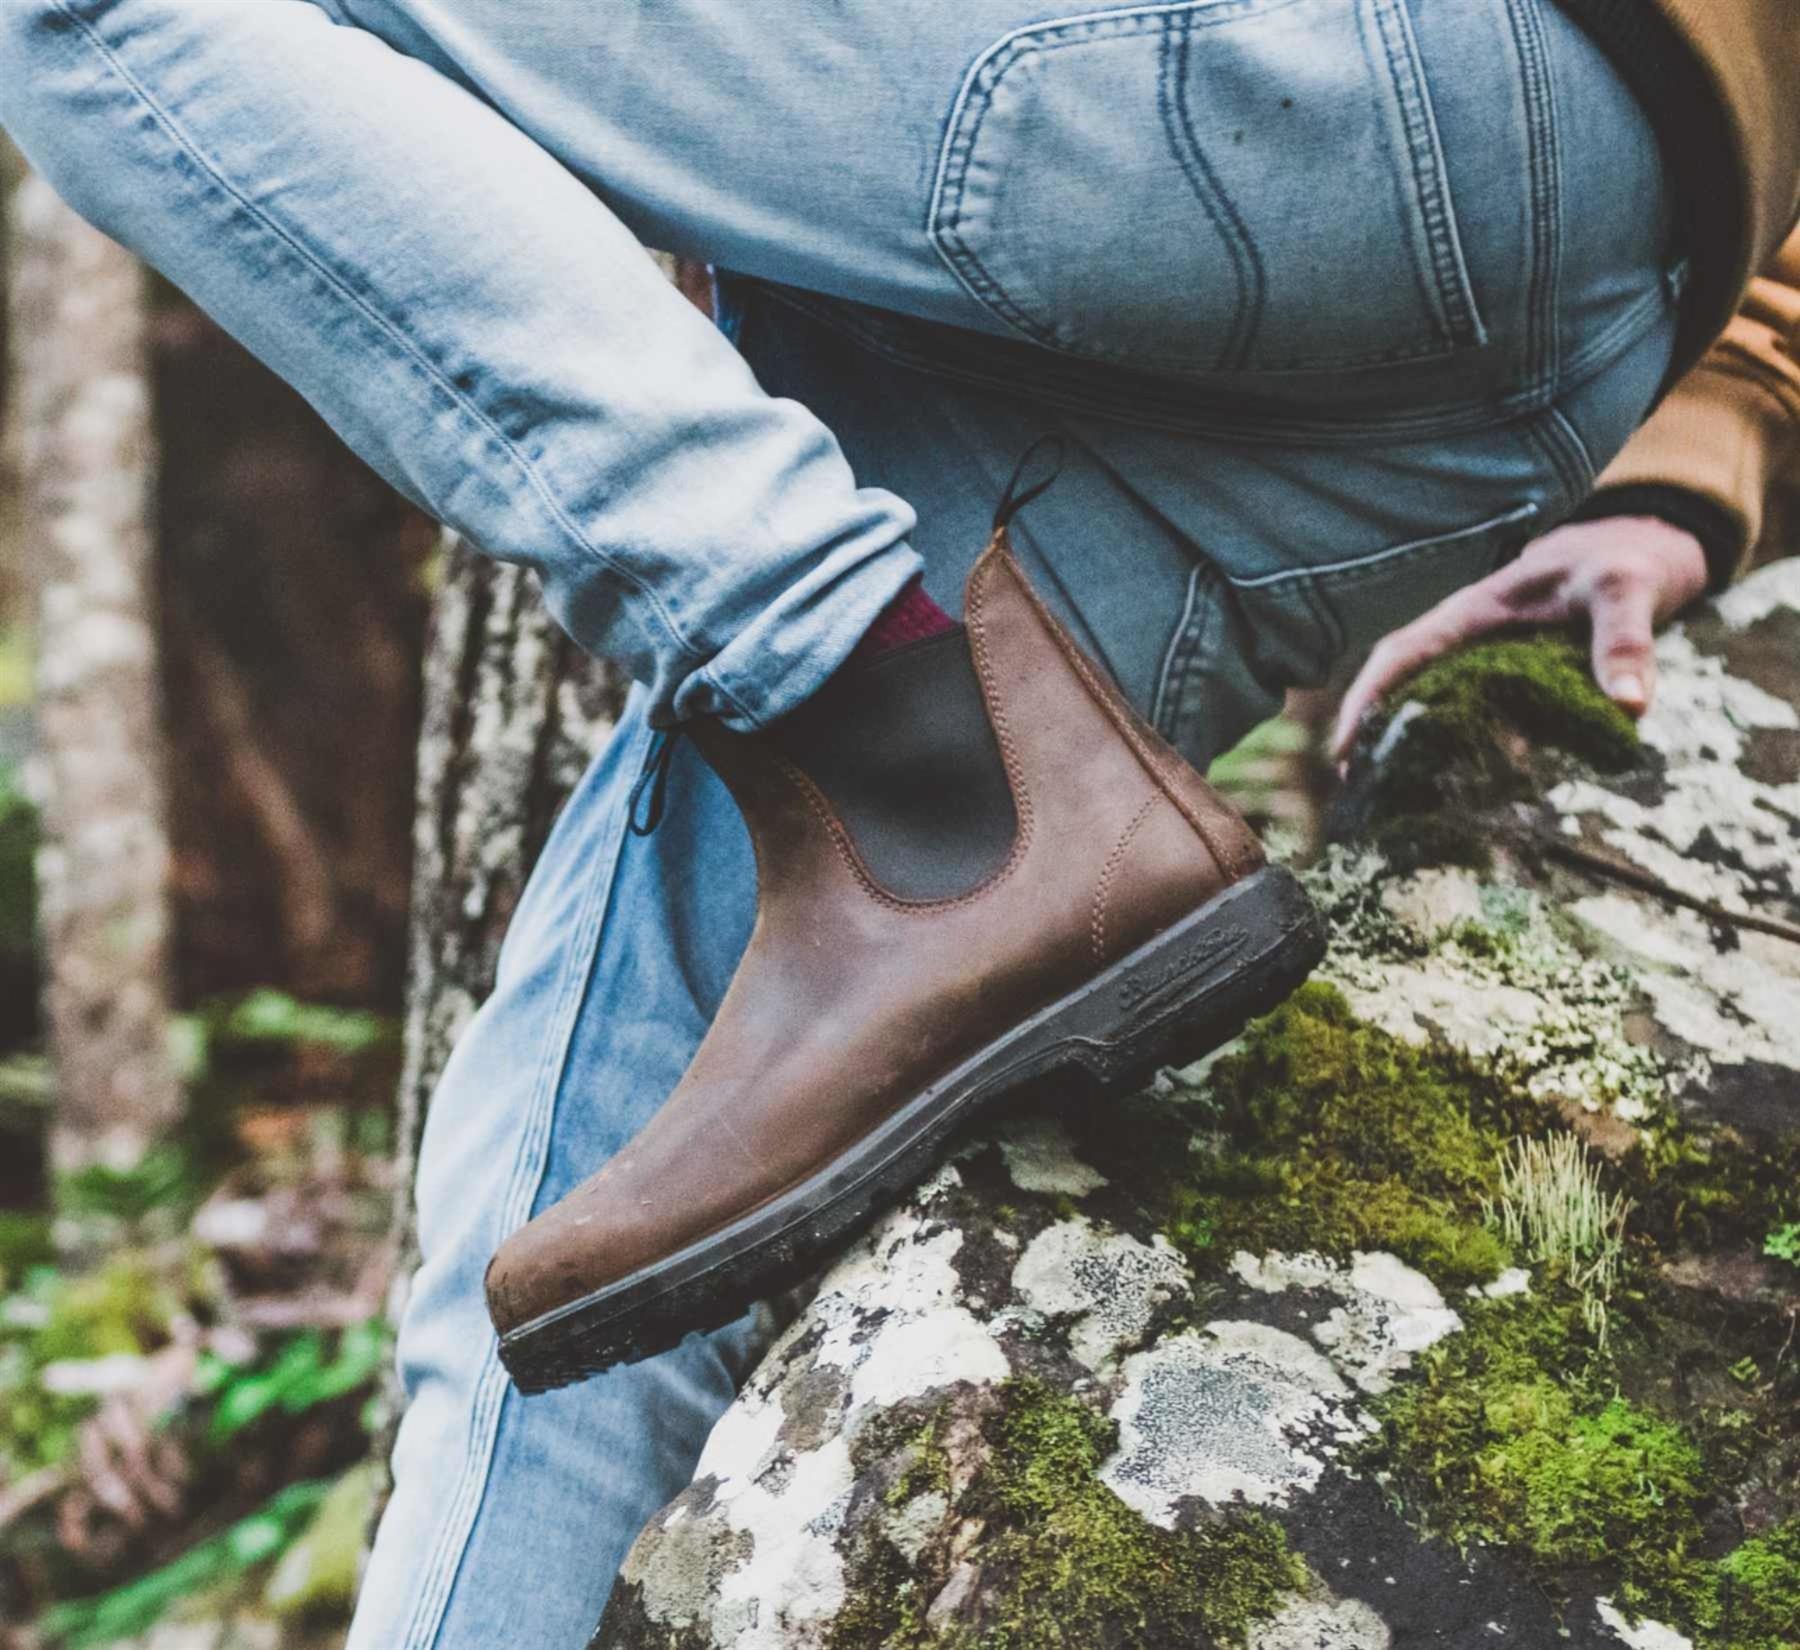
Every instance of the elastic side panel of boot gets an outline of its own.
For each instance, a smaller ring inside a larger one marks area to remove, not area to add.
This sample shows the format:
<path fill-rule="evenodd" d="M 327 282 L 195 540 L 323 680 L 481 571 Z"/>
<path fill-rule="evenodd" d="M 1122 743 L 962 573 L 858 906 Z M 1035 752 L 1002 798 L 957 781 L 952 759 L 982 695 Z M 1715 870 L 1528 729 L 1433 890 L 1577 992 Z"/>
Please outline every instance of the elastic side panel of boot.
<path fill-rule="evenodd" d="M 963 629 L 841 670 L 818 694 L 767 731 L 769 739 L 823 793 L 874 881 L 898 899 L 920 903 L 959 897 L 976 889 L 1004 865 L 1016 839 L 1019 817 Z"/>

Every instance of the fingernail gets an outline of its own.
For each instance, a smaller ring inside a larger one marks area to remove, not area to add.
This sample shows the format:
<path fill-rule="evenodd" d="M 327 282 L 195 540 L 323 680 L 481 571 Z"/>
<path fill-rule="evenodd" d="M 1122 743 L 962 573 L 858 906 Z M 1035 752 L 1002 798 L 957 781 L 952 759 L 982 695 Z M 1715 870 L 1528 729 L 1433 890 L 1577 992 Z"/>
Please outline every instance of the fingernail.
<path fill-rule="evenodd" d="M 1611 695 L 1617 700 L 1634 704 L 1642 704 L 1645 698 L 1645 688 L 1641 678 L 1632 674 L 1624 674 L 1613 679 L 1610 688 Z"/>

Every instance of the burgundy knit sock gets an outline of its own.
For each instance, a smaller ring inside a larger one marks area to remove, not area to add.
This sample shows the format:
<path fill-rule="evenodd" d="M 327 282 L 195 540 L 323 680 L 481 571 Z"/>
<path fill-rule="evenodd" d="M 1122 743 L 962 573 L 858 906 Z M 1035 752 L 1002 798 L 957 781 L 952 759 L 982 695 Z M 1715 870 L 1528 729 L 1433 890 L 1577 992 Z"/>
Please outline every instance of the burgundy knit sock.
<path fill-rule="evenodd" d="M 849 662 L 867 662 L 903 646 L 935 637 L 956 629 L 956 622 L 927 595 L 920 579 L 916 574 L 874 622 L 850 654 Z"/>

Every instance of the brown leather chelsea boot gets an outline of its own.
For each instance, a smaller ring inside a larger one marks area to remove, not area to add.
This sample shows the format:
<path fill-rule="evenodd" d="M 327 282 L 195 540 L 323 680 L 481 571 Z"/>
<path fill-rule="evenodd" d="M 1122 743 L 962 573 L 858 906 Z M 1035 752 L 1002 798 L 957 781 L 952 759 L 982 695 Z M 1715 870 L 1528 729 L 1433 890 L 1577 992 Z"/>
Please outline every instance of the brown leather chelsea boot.
<path fill-rule="evenodd" d="M 741 806 L 754 843 L 759 883 L 755 932 L 716 1017 L 681 1083 L 643 1131 L 595 1175 L 508 1240 L 491 1263 L 486 1287 L 504 1362 L 522 1391 L 541 1391 L 670 1347 L 689 1331 L 715 1327 L 819 1266 L 931 1167 L 950 1133 L 1000 1097 L 1047 1077 L 1102 1097 L 1130 1092 L 1162 1065 L 1198 1059 L 1290 993 L 1323 954 L 1323 923 L 1293 875 L 1266 862 L 1250 828 L 1133 710 L 1034 595 L 1000 529 L 968 579 L 964 628 L 843 669 L 801 709 L 755 736 L 697 725 L 691 735 Z"/>

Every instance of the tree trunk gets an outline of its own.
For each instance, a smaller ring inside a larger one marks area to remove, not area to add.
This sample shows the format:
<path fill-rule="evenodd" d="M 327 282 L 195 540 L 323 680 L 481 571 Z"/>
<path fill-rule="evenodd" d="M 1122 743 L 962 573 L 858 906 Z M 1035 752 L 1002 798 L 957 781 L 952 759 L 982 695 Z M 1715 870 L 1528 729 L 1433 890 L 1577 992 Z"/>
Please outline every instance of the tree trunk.
<path fill-rule="evenodd" d="M 313 1000 L 398 1012 L 403 994 L 420 666 L 430 597 L 423 575 L 438 529 L 351 455 L 305 402 L 180 295 L 159 286 L 152 316 L 152 354 L 160 453 L 158 548 L 174 856 L 174 972 L 181 1005 L 268 985 Z"/>
<path fill-rule="evenodd" d="M 43 846 L 38 859 L 47 972 L 46 1011 L 58 1090 L 51 1156 L 59 1169 L 131 1165 L 180 1116 L 182 1100 L 168 1045 L 169 859 L 150 521 L 154 471 L 142 274 L 134 259 L 71 213 L 41 179 L 28 178 L 13 196 L 11 310 L 18 365 L 12 412 L 20 434 L 26 544 L 37 597 L 37 710 L 43 784 Z"/>
<path fill-rule="evenodd" d="M 691 1486 L 639 1537 L 594 1643 L 605 1650 L 974 1650 L 1057 1643 L 1127 1650 L 1377 1650 L 1486 1645 L 1774 1650 L 1800 1641 L 1800 561 L 1772 566 L 1662 639 L 1658 705 L 1637 736 L 1560 638 L 1494 643 L 1425 671 L 1362 748 L 1333 846 L 1307 874 L 1334 936 L 1319 978 L 1232 1047 L 1133 1103 L 1097 1107 L 1051 1093 L 1021 1115 L 968 1134 L 945 1167 L 842 1258 L 713 1433 Z"/>
<path fill-rule="evenodd" d="M 549 618 L 527 573 L 476 556 L 447 534 L 442 550 L 442 576 L 427 646 L 423 723 L 419 743 L 405 1059 L 398 1104 L 394 1292 L 389 1317 L 397 1323 L 417 1256 L 412 1171 L 427 1102 L 454 1044 L 492 987 L 501 941 L 557 812 L 611 728 L 623 698 L 618 674 L 584 654 Z M 399 1395 L 390 1391 L 383 1445 L 390 1446 Z"/>

